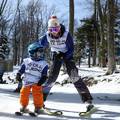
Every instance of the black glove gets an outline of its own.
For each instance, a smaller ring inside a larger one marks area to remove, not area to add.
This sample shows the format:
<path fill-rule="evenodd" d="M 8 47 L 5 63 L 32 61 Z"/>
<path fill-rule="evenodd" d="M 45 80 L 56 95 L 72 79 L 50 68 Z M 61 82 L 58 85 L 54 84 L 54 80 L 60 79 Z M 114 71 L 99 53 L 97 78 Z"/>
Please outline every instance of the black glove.
<path fill-rule="evenodd" d="M 39 80 L 37 85 L 40 86 L 44 83 L 45 83 L 45 82 L 47 78 L 47 76 L 42 76 L 40 80 Z"/>
<path fill-rule="evenodd" d="M 17 73 L 16 77 L 16 81 L 17 79 L 20 83 L 22 81 L 21 76 L 21 74 L 19 73 Z"/>
<path fill-rule="evenodd" d="M 53 52 L 53 60 L 58 59 L 63 59 L 63 58 L 65 54 L 65 53 L 60 52 L 56 53 L 58 52 Z"/>

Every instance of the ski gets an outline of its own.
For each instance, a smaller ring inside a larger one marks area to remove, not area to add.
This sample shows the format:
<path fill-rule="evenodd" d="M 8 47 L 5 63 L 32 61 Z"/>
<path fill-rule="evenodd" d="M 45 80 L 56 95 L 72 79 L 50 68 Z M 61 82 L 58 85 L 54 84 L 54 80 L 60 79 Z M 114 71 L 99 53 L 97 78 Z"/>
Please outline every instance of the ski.
<path fill-rule="evenodd" d="M 52 111 L 44 108 L 42 112 L 36 114 L 40 115 L 45 114 L 47 115 L 60 116 L 63 114 L 62 111 L 56 110 L 58 111 Z"/>
<path fill-rule="evenodd" d="M 48 111 L 53 113 L 54 114 L 62 115 L 63 113 L 63 111 L 58 109 L 50 108 L 49 108 L 45 106 L 44 105 L 44 109 Z"/>
<path fill-rule="evenodd" d="M 90 111 L 82 112 L 79 113 L 79 116 L 89 116 L 96 112 L 97 110 L 96 106 L 95 108 L 94 106 Z"/>
<path fill-rule="evenodd" d="M 23 112 L 17 111 L 16 110 L 15 115 L 20 116 L 24 116 L 22 115 L 27 114 L 33 117 L 35 117 L 39 115 L 46 114 L 44 115 L 49 115 L 53 116 L 51 115 L 56 116 L 61 116 L 63 114 L 62 111 L 56 110 L 58 111 L 53 111 L 46 109 L 42 109 L 44 110 L 40 113 L 37 113 L 29 111 L 30 112 Z"/>
<path fill-rule="evenodd" d="M 17 111 L 16 110 L 15 115 L 20 116 L 24 116 L 22 115 L 27 114 L 33 117 L 36 117 L 37 116 L 36 113 L 30 111 L 28 112 L 23 112 Z"/>
<path fill-rule="evenodd" d="M 57 110 L 58 111 L 54 111 L 46 110 L 46 113 L 49 115 L 61 116 L 63 113 L 64 112 Z"/>

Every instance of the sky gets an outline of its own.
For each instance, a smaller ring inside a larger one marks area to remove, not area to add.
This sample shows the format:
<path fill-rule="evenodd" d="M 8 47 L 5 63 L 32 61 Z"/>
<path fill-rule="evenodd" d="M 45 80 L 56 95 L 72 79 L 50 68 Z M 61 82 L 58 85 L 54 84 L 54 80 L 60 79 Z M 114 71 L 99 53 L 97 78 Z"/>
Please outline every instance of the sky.
<path fill-rule="evenodd" d="M 75 18 L 77 19 L 81 19 L 87 16 L 89 16 L 89 9 L 90 11 L 89 7 L 91 6 L 87 5 L 87 1 L 83 0 L 74 0 L 75 10 Z M 50 6 L 54 5 L 57 6 L 58 12 L 58 14 L 62 15 L 60 14 L 66 14 L 67 18 L 69 14 L 68 15 L 69 11 L 69 0 L 55 0 L 57 1 L 53 0 L 50 0 L 50 3 L 49 0 L 43 0 L 46 4 Z"/>
<path fill-rule="evenodd" d="M 51 6 L 55 6 L 56 8 L 57 13 L 55 14 L 59 17 L 57 18 L 61 18 L 63 19 L 64 17 L 64 21 L 68 22 L 69 16 L 69 0 L 43 0 L 41 1 L 49 7 L 47 8 L 51 8 Z M 75 19 L 77 20 L 78 24 L 80 20 L 84 18 L 88 17 L 92 14 L 91 3 L 90 5 L 88 1 L 91 1 L 92 3 L 92 0 L 74 0 L 75 10 Z M 16 0 L 8 0 L 10 5 L 12 3 L 14 3 L 14 6 L 12 5 L 14 7 L 16 3 Z M 22 0 L 22 4 L 27 5 L 30 0 Z"/>

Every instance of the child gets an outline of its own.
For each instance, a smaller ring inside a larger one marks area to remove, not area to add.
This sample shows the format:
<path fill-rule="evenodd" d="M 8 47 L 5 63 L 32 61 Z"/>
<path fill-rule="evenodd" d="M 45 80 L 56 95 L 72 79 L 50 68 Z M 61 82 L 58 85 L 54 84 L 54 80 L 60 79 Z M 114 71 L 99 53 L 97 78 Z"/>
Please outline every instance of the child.
<path fill-rule="evenodd" d="M 35 112 L 38 113 L 39 113 L 39 111 L 43 109 L 43 98 L 42 87 L 41 85 L 45 82 L 47 77 L 48 65 L 46 61 L 44 59 L 44 49 L 42 45 L 37 42 L 34 43 L 29 45 L 28 48 L 29 57 L 23 60 L 23 62 L 20 69 L 19 70 L 16 77 L 18 81 L 21 81 L 21 75 L 23 75 L 23 85 L 20 91 L 20 103 L 22 107 L 21 107 L 20 111 L 23 112 L 29 112 L 29 109 L 28 111 L 27 107 L 29 103 L 29 95 L 31 90 L 32 90 L 33 102 L 34 102 Z"/>

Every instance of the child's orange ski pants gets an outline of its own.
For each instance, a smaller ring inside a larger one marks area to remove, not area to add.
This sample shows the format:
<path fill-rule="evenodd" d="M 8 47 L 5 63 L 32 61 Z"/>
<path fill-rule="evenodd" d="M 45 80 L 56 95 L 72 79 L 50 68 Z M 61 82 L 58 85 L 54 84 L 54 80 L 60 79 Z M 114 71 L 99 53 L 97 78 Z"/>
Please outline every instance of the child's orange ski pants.
<path fill-rule="evenodd" d="M 23 86 L 20 92 L 20 103 L 23 107 L 27 107 L 27 106 L 29 103 L 29 96 L 32 89 L 32 91 L 33 100 L 35 108 L 39 108 L 43 107 L 43 97 L 42 86 L 39 86 L 36 84 L 29 86 Z"/>

